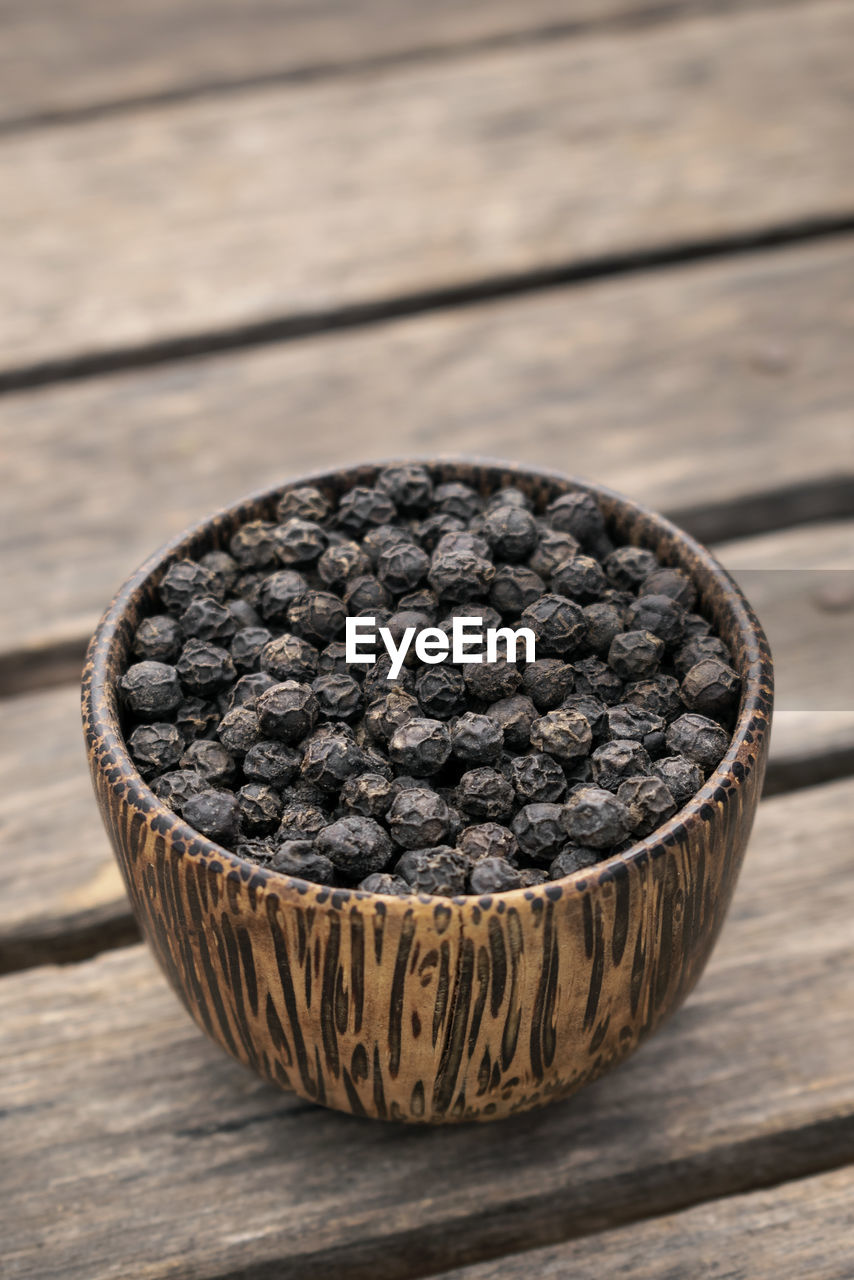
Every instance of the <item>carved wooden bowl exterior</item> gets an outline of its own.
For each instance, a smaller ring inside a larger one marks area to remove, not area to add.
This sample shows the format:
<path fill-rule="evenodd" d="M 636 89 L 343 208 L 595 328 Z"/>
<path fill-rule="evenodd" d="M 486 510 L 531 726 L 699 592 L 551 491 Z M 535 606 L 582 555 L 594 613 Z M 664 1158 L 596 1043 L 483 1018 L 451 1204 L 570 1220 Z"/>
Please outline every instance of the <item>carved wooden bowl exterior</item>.
<path fill-rule="evenodd" d="M 138 921 L 168 979 L 198 1024 L 230 1053 L 271 1082 L 315 1102 L 361 1115 L 431 1123 L 502 1117 L 568 1095 L 627 1057 L 688 996 L 708 960 L 731 900 L 764 777 L 773 693 L 771 657 L 762 629 L 737 587 L 709 553 L 668 521 L 612 493 L 568 478 L 484 461 L 431 462 L 437 481 L 460 479 L 487 493 L 508 482 L 523 488 L 541 507 L 572 487 L 586 489 L 598 498 L 614 538 L 652 548 L 664 562 L 687 570 L 699 590 L 700 607 L 730 644 L 744 687 L 736 729 L 727 755 L 694 799 L 662 827 L 624 853 L 557 882 L 489 897 L 397 898 L 311 885 L 243 861 L 197 833 L 154 797 L 131 761 L 123 740 L 115 692 L 135 627 L 153 605 L 158 581 L 173 560 L 227 545 L 233 530 L 248 518 L 271 518 L 284 485 L 205 521 L 158 552 L 120 590 L 89 645 L 83 688 L 84 727 L 96 797 Z M 300 479 L 336 496 L 356 484 L 371 483 L 379 467 L 373 464 Z"/>

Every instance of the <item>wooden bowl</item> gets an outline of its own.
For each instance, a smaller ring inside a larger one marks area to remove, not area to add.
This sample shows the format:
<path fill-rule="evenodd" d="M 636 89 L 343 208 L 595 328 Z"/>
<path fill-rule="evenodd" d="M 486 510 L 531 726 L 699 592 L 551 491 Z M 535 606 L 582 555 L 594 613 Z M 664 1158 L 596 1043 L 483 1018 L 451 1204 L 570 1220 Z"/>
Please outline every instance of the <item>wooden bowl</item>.
<path fill-rule="evenodd" d="M 744 687 L 734 737 L 723 760 L 696 796 L 666 824 L 622 854 L 559 881 L 490 897 L 396 898 L 314 885 L 250 864 L 200 835 L 155 798 L 129 758 L 119 722 L 116 689 L 137 623 L 153 606 L 157 584 L 173 560 L 226 546 L 235 528 L 248 518 L 271 518 L 284 485 L 206 520 L 159 551 L 122 587 L 91 639 L 84 676 L 83 719 L 95 794 L 139 924 L 167 977 L 197 1023 L 234 1056 L 273 1083 L 315 1102 L 360 1115 L 434 1123 L 501 1117 L 568 1095 L 627 1057 L 687 997 L 707 963 L 731 899 L 763 782 L 773 696 L 771 656 L 761 627 L 739 590 L 707 550 L 660 516 L 604 489 L 552 474 L 474 459 L 429 463 L 437 480 L 462 480 L 487 493 L 508 482 L 525 489 L 540 509 L 558 494 L 577 487 L 595 494 L 615 539 L 651 548 L 666 563 L 686 569 L 698 589 L 701 608 L 729 644 Z M 373 480 L 381 463 L 300 478 L 333 496 Z"/>

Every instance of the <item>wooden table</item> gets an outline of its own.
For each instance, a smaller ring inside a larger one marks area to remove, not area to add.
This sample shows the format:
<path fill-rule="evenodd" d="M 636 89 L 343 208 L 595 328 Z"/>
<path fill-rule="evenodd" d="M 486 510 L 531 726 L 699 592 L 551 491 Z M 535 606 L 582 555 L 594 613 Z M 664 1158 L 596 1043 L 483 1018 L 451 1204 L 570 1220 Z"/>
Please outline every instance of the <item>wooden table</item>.
<path fill-rule="evenodd" d="M 0 454 L 3 466 L 3 608 L 0 614 L 0 1027 L 0 1257 L 6 1278 L 448 1277 L 702 1277 L 849 1280 L 854 1273 L 854 687 L 851 670 L 854 610 L 854 4 L 844 1 L 469 0 L 266 3 L 262 0 L 0 1 Z M 498 1125 L 422 1131 L 342 1117 L 270 1090 L 225 1057 L 191 1025 L 138 940 L 84 774 L 75 685 L 85 639 L 115 586 L 151 548 L 215 506 L 304 469 L 367 456 L 441 451 L 490 453 L 590 476 L 666 510 L 715 547 L 758 604 L 777 657 L 779 697 L 768 783 L 734 907 L 707 973 L 685 1009 L 628 1064 L 575 1099 Z"/>

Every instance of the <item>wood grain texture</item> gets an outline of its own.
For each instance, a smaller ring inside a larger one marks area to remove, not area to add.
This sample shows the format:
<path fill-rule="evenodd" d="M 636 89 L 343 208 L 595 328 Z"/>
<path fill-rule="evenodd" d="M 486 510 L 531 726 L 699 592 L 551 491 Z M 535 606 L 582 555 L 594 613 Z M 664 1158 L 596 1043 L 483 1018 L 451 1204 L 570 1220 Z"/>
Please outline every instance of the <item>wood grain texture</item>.
<path fill-rule="evenodd" d="M 507 0 L 474 0 L 462 6 L 453 0 L 433 0 L 429 7 L 395 0 L 312 0 L 246 0 L 149 0 L 84 1 L 70 6 L 51 0 L 35 5 L 28 0 L 0 0 L 0 22 L 4 35 L 0 51 L 0 124 L 108 107 L 141 98 L 159 98 L 232 86 L 261 78 L 340 72 L 355 64 L 416 55 L 422 51 L 453 52 L 463 45 L 517 39 L 544 30 L 581 28 L 630 21 L 673 19 L 700 11 L 732 7 L 719 0 L 674 0 L 666 5 L 645 0 L 528 0 L 524 7 Z"/>
<path fill-rule="evenodd" d="M 0 317 L 0 371 L 242 327 L 273 317 L 322 316 L 341 309 L 619 255 L 756 232 L 773 224 L 850 216 L 854 210 L 854 171 L 849 163 L 854 107 L 849 90 L 854 8 L 847 0 L 821 0 L 793 9 L 731 12 L 637 32 L 550 43 L 305 86 L 272 87 L 4 138 L 0 143 L 0 266 L 5 304 Z"/>
<path fill-rule="evenodd" d="M 0 980 L 0 1103 L 5 1109 L 0 1211 L 4 1219 L 4 1264 L 9 1280 L 104 1280 L 131 1272 L 148 1280 L 195 1280 L 232 1275 L 297 1279 L 324 1274 L 394 1280 L 573 1236 L 854 1160 L 854 1080 L 850 1050 L 854 1024 L 850 987 L 854 886 L 850 874 L 850 825 L 854 784 L 847 781 L 762 805 L 732 912 L 705 977 L 684 1011 L 628 1064 L 574 1100 L 498 1124 L 431 1131 L 378 1125 L 305 1105 L 270 1089 L 217 1051 L 186 1017 L 143 948 L 131 948 L 67 969 L 44 967 Z"/>
<path fill-rule="evenodd" d="M 200 1027 L 263 1078 L 303 1097 L 359 1116 L 439 1124 L 499 1118 L 568 1096 L 626 1058 L 679 1007 L 702 973 L 729 907 L 764 779 L 773 701 L 773 674 L 767 640 L 750 607 L 709 553 L 661 517 L 605 490 L 590 487 L 613 541 L 653 548 L 662 563 L 683 568 L 697 588 L 697 606 L 726 641 L 742 692 L 729 746 L 700 789 L 678 812 L 624 852 L 559 881 L 493 896 L 396 897 L 306 883 L 242 860 L 196 832 L 156 799 L 137 773 L 122 736 L 116 693 L 137 625 L 157 605 L 159 582 L 173 562 L 224 546 L 247 520 L 271 519 L 286 488 L 273 489 L 202 523 L 149 560 L 122 588 L 91 639 L 83 681 L 83 720 L 90 770 L 101 813 L 140 927 L 173 987 Z M 559 474 L 460 460 L 427 464 L 432 482 L 463 481 L 486 496 L 509 484 L 521 486 L 537 512 L 579 483 Z M 380 467 L 364 465 L 308 476 L 333 506 L 355 486 L 375 483 Z"/>
<path fill-rule="evenodd" d="M 442 1273 L 441 1280 L 564 1280 L 599 1280 L 603 1276 L 619 1276 L 621 1280 L 674 1280 L 677 1276 L 700 1280 L 783 1280 L 787 1277 L 807 1277 L 811 1280 L 849 1280 L 851 1273 L 851 1206 L 854 1199 L 854 1167 L 827 1174 L 799 1180 L 767 1190 L 732 1197 L 577 1241 Z"/>
<path fill-rule="evenodd" d="M 0 651 L 35 649 L 77 633 L 81 648 L 113 591 L 143 557 L 186 525 L 253 490 L 311 468 L 400 453 L 481 453 L 574 471 L 666 511 L 723 500 L 852 468 L 850 407 L 854 399 L 853 239 L 836 242 L 558 290 L 487 306 L 448 311 L 365 330 L 6 397 L 0 400 L 0 454 L 5 480 L 0 546 L 8 586 L 0 619 Z"/>

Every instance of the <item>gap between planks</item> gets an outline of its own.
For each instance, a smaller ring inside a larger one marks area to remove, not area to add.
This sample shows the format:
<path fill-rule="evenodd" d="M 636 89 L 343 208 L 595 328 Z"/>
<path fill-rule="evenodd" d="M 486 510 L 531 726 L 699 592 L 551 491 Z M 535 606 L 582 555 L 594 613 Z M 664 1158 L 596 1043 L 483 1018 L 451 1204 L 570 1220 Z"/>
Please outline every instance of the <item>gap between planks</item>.
<path fill-rule="evenodd" d="M 356 6 L 246 3 L 239 7 L 188 0 L 165 4 L 115 3 L 106 21 L 100 4 L 89 0 L 70 9 L 62 3 L 42 4 L 36 12 L 28 1 L 3 3 L 5 61 L 0 49 L 0 134 L 73 124 L 123 112 L 162 107 L 201 98 L 380 71 L 400 66 L 472 56 L 494 50 L 609 32 L 630 32 L 703 14 L 802 4 L 803 0 L 578 0 L 529 0 L 523 8 L 504 0 L 472 0 L 463 7 L 454 0 L 434 0 L 429 7 L 369 0 Z"/>
<path fill-rule="evenodd" d="M 852 1036 L 849 835 L 854 783 L 845 782 L 763 804 L 729 918 L 704 978 L 681 1012 L 628 1063 L 572 1100 L 497 1124 L 425 1131 L 344 1117 L 283 1097 L 228 1060 L 190 1022 L 142 947 L 111 953 L 67 971 L 43 967 L 0 980 L 4 1035 L 0 1076 L 7 1158 L 0 1169 L 0 1202 L 8 1215 L 3 1257 L 11 1280 L 32 1276 L 99 1280 L 134 1269 L 149 1280 L 267 1280 L 335 1273 L 345 1280 L 404 1280 L 678 1211 L 707 1200 L 836 1169 L 854 1160 L 854 1079 L 848 1047 Z"/>

